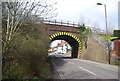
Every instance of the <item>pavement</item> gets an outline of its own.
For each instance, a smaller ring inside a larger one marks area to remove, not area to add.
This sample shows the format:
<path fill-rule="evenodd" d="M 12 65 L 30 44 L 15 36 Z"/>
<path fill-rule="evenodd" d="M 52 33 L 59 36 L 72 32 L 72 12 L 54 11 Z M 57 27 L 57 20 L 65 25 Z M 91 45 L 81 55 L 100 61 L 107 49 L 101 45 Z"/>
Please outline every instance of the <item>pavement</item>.
<path fill-rule="evenodd" d="M 53 54 L 49 55 L 49 56 L 53 65 L 53 71 L 54 71 L 53 75 L 53 79 L 95 79 L 93 80 L 102 79 L 100 80 L 104 79 L 108 79 L 108 81 L 118 81 L 118 66 L 114 66 L 106 64 L 95 62 L 81 59 L 73 58 L 70 57 L 70 55 L 64 54 Z"/>

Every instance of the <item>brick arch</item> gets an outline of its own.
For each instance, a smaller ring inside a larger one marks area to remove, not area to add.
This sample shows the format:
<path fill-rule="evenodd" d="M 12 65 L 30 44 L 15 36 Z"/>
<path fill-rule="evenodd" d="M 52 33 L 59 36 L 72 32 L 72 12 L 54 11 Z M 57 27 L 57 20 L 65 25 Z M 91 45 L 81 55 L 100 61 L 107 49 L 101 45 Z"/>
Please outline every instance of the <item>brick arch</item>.
<path fill-rule="evenodd" d="M 74 47 L 79 50 L 78 51 L 76 55 L 73 55 L 75 53 L 73 52 L 72 57 L 75 58 L 79 57 L 81 54 L 82 53 L 82 44 L 80 40 L 77 36 L 71 33 L 68 33 L 68 32 L 58 32 L 58 33 L 55 33 L 51 35 L 49 37 L 51 41 L 60 39 L 59 40 L 62 39 L 61 37 L 63 37 L 63 40 L 67 41 L 70 44 L 70 41 L 68 41 L 69 40 L 71 39 L 74 40 L 74 42 L 77 42 L 77 43 L 75 43 L 76 45 L 73 45 L 73 49 Z M 74 49 L 72 51 L 74 51 Z M 60 36 L 62 36 L 60 37 Z M 69 39 L 67 40 L 67 39 Z M 77 45 L 78 44 L 78 45 Z M 76 46 L 77 46 L 77 47 Z M 77 55 L 77 56 L 76 55 Z"/>

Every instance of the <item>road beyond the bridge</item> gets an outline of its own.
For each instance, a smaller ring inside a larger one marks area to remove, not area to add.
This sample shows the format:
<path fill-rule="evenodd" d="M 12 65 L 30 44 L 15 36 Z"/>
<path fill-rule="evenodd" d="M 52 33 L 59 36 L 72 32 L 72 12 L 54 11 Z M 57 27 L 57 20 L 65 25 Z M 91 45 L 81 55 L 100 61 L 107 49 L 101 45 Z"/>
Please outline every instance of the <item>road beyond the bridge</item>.
<path fill-rule="evenodd" d="M 105 80 L 110 81 L 118 81 L 118 68 L 117 66 L 113 66 L 106 64 L 99 63 L 86 60 L 79 59 L 75 58 L 71 58 L 70 55 L 64 54 L 65 55 L 61 54 L 62 55 L 58 54 L 51 54 L 49 55 L 53 68 L 52 66 L 53 74 L 53 79 L 64 79 L 62 80 L 69 79 L 82 79 L 80 80 L 85 79 L 93 79 L 92 81 L 96 80 L 99 81 L 107 81 Z"/>

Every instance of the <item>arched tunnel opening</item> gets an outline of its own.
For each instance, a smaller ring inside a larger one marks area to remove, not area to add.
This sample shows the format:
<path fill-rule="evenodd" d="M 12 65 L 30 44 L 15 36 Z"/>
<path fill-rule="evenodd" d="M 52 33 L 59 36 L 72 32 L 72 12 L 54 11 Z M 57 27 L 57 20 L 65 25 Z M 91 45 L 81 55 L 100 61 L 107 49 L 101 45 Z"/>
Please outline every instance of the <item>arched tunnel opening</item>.
<path fill-rule="evenodd" d="M 72 50 L 71 46 L 67 41 L 63 40 L 53 40 L 55 41 L 51 42 L 49 49 L 49 55 L 55 56 L 66 57 L 71 57 L 71 50 Z"/>
<path fill-rule="evenodd" d="M 77 58 L 78 56 L 78 51 L 79 45 L 78 41 L 76 41 L 73 37 L 65 35 L 60 35 L 55 37 L 51 40 L 50 44 L 51 43 L 56 40 L 63 40 L 67 42 L 69 45 L 70 43 L 71 49 L 71 57 L 73 58 Z"/>

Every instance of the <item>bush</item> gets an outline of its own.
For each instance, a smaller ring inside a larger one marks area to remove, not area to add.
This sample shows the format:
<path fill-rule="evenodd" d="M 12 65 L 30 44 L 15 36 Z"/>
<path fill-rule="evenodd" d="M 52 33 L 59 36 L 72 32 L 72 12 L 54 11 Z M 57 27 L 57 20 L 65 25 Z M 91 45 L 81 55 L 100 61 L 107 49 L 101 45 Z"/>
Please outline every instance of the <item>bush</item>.
<path fill-rule="evenodd" d="M 9 79 L 20 79 L 24 77 L 25 77 L 26 71 L 25 73 L 25 68 L 17 62 L 15 61 L 8 61 L 10 62 L 6 62 L 6 63 L 3 70 L 3 78 L 6 79 L 6 78 Z"/>
<path fill-rule="evenodd" d="M 120 30 L 114 30 L 114 37 L 120 37 Z"/>
<path fill-rule="evenodd" d="M 25 78 L 26 79 L 37 78 L 46 78 L 45 74 L 46 75 L 49 75 L 48 71 L 45 64 L 47 63 L 46 61 L 48 52 L 49 42 L 49 38 L 44 28 L 44 24 L 35 24 L 34 22 L 30 22 L 27 26 L 22 26 L 21 28 L 23 32 L 16 36 L 15 36 L 13 40 L 6 45 L 8 49 L 3 53 L 3 57 L 5 58 L 3 62 L 3 79 L 21 79 Z"/>

